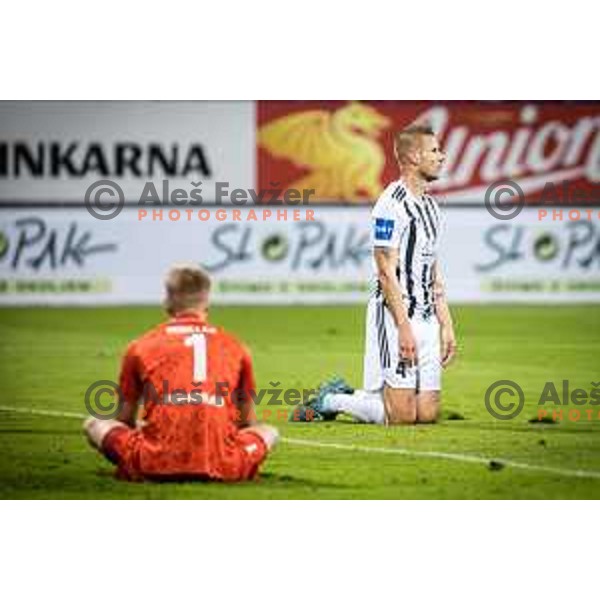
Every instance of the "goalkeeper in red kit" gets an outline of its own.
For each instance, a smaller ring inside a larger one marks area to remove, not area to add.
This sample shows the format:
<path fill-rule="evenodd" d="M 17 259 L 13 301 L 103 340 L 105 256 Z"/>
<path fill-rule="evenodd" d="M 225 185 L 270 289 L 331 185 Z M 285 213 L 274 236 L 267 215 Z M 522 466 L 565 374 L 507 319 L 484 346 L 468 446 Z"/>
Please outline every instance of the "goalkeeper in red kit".
<path fill-rule="evenodd" d="M 204 270 L 194 265 L 174 266 L 168 273 L 166 281 L 166 309 L 170 318 L 130 344 L 123 360 L 119 386 L 121 395 L 120 412 L 114 419 L 88 418 L 83 427 L 89 442 L 118 467 L 118 476 L 127 479 L 185 480 L 192 479 L 235 481 L 252 479 L 279 437 L 274 427 L 255 423 L 253 405 L 255 382 L 251 358 L 247 350 L 235 337 L 207 321 L 209 300 L 210 278 Z M 165 384 L 172 394 L 164 394 Z"/>

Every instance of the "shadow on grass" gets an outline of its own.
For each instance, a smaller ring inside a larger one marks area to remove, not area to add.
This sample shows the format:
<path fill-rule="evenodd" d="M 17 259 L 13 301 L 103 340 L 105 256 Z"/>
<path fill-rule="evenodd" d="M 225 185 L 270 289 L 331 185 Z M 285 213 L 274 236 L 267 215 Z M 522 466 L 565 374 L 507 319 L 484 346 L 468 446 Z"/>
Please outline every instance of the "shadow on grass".
<path fill-rule="evenodd" d="M 121 480 L 115 477 L 113 470 L 104 468 L 96 469 L 96 475 L 104 481 L 111 480 L 118 484 L 122 484 L 126 486 L 137 486 L 141 485 L 161 488 L 171 486 L 176 487 L 187 486 L 219 488 L 219 487 L 232 488 L 254 486 L 262 487 L 266 486 L 279 488 L 284 487 L 297 487 L 316 489 L 351 489 L 353 486 L 310 479 L 271 472 L 260 473 L 257 479 L 248 481 L 232 482 L 225 482 L 214 480 L 185 479 L 177 480 L 147 480 L 136 482 Z"/>
<path fill-rule="evenodd" d="M 47 435 L 82 436 L 82 432 L 80 430 L 64 429 L 48 429 L 38 428 L 34 429 L 14 428 L 2 428 L 0 431 L 0 435 L 22 434 L 39 435 Z"/>
<path fill-rule="evenodd" d="M 349 489 L 354 486 L 335 483 L 312 480 L 305 478 L 297 477 L 287 474 L 279 474 L 270 472 L 266 472 L 261 474 L 257 483 L 263 482 L 279 486 L 286 486 L 291 485 L 312 488 L 345 489 Z"/>
<path fill-rule="evenodd" d="M 484 422 L 478 421 L 466 420 L 457 422 L 447 421 L 443 421 L 436 426 L 448 428 L 452 427 L 464 429 L 469 429 L 485 431 L 507 432 L 530 433 L 538 433 L 542 431 L 546 431 L 558 434 L 568 435 L 589 434 L 600 434 L 600 421 L 596 424 L 590 423 L 583 423 L 543 422 L 533 421 L 514 423 L 502 422 Z"/>

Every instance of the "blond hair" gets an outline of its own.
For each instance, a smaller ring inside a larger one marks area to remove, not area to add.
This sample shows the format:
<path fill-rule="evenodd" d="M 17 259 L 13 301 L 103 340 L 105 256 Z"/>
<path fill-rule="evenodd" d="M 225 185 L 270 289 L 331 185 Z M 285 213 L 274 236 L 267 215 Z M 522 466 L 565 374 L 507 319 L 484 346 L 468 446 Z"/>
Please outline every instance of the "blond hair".
<path fill-rule="evenodd" d="M 172 315 L 185 310 L 195 309 L 207 305 L 211 284 L 211 280 L 208 272 L 199 265 L 192 263 L 183 263 L 172 266 L 168 272 L 165 279 L 165 286 L 166 296 L 165 303 L 167 312 Z"/>
<path fill-rule="evenodd" d="M 394 153 L 398 162 L 403 162 L 406 156 L 414 147 L 415 140 L 421 136 L 428 135 L 435 135 L 435 133 L 431 126 L 423 124 L 424 125 L 419 125 L 415 124 L 394 133 Z"/>

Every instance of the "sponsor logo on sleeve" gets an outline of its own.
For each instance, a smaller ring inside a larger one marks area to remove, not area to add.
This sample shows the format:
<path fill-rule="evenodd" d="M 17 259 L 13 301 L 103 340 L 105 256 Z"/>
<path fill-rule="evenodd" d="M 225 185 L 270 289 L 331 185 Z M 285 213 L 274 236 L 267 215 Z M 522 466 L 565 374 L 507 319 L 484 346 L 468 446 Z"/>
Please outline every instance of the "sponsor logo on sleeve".
<path fill-rule="evenodd" d="M 394 220 L 390 220 L 381 218 L 375 218 L 375 240 L 386 241 L 390 241 L 391 239 L 395 223 Z"/>

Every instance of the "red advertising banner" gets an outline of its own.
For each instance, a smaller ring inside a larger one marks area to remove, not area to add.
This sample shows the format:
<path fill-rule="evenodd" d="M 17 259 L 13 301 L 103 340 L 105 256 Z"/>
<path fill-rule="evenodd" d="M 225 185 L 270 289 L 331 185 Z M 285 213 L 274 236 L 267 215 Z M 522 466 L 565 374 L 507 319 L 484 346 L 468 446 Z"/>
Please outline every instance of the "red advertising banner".
<path fill-rule="evenodd" d="M 509 179 L 517 183 L 530 203 L 546 202 L 548 198 L 573 204 L 598 204 L 600 200 L 600 102 L 450 101 L 444 102 L 408 101 L 258 101 L 257 106 L 257 168 L 259 189 L 315 189 L 314 200 L 327 203 L 362 204 L 373 202 L 388 183 L 398 177 L 392 146 L 392 133 L 414 123 L 428 123 L 436 131 L 447 155 L 446 163 L 441 177 L 432 187 L 432 192 L 449 203 L 482 203 L 487 188 L 495 182 Z"/>

